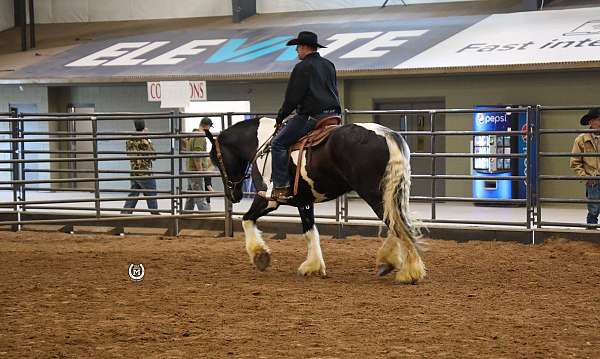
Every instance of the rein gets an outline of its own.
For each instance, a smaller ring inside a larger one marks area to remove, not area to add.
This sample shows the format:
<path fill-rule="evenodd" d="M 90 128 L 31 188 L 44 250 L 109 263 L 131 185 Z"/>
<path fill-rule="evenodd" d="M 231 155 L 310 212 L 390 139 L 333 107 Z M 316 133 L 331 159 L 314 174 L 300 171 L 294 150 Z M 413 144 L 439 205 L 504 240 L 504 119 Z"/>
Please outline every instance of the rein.
<path fill-rule="evenodd" d="M 277 132 L 277 129 L 263 144 L 259 146 L 252 162 L 254 164 L 257 160 L 263 156 L 266 156 L 263 166 L 263 171 L 262 169 L 261 174 L 264 174 L 265 172 L 266 167 L 269 153 L 270 153 L 270 148 L 271 142 L 273 138 Z"/>
<path fill-rule="evenodd" d="M 231 181 L 228 176 L 223 157 L 220 143 L 217 135 L 214 139 L 215 143 L 215 148 L 217 159 L 222 170 L 223 183 L 229 190 L 233 190 L 235 186 L 252 176 L 248 172 L 248 170 L 252 164 L 256 162 L 257 159 L 266 154 L 268 156 L 270 145 L 272 139 L 275 135 L 277 131 L 275 131 L 257 150 L 256 154 L 253 159 L 253 160 L 248 163 L 244 172 L 244 176 L 240 180 L 236 181 Z M 265 165 L 266 167 L 266 160 Z M 263 172 L 264 174 L 264 167 Z"/>
<path fill-rule="evenodd" d="M 239 184 L 251 176 L 247 173 L 250 164 L 248 164 L 244 172 L 244 176 L 240 180 L 236 181 L 230 181 L 224 162 L 219 141 L 217 135 L 215 138 L 215 147 L 217 158 L 222 169 L 222 173 L 223 179 L 225 184 L 229 190 L 233 190 L 235 186 Z"/>

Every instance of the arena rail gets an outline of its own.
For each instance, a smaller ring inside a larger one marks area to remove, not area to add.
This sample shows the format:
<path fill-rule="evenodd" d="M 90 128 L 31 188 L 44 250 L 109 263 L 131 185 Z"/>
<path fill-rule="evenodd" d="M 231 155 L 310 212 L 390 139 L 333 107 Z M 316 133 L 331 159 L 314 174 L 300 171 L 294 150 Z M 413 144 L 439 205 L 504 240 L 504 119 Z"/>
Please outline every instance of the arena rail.
<path fill-rule="evenodd" d="M 233 124 L 235 116 L 274 116 L 273 112 L 186 113 L 172 112 L 124 112 L 83 114 L 79 113 L 0 113 L 0 124 L 8 123 L 9 130 L 1 131 L 0 146 L 6 143 L 10 148 L 0 149 L 0 175 L 7 177 L 10 172 L 10 180 L 0 180 L 0 192 L 5 193 L 12 192 L 12 200 L 3 200 L 2 206 L 13 210 L 3 214 L 0 226 L 10 225 L 13 230 L 20 230 L 27 225 L 49 224 L 62 225 L 68 230 L 81 223 L 115 224 L 115 233 L 123 233 L 125 225 L 146 224 L 150 221 L 168 226 L 168 234 L 176 235 L 180 232 L 182 219 L 211 218 L 223 221 L 223 235 L 233 236 L 234 220 L 243 214 L 242 208 L 234 205 L 226 198 L 223 191 L 191 191 L 186 189 L 184 179 L 196 177 L 215 177 L 221 186 L 219 171 L 188 172 L 183 161 L 190 158 L 207 157 L 209 153 L 182 151 L 181 139 L 195 137 L 204 137 L 204 133 L 187 133 L 183 131 L 183 119 L 207 116 L 220 119 L 221 128 L 225 129 Z M 542 216 L 543 205 L 600 203 L 600 200 L 592 200 L 541 196 L 543 184 L 548 181 L 581 181 L 580 176 L 541 174 L 541 161 L 546 158 L 572 157 L 572 152 L 554 152 L 542 151 L 542 140 L 548 136 L 589 132 L 589 130 L 544 128 L 546 114 L 564 111 L 583 111 L 595 106 L 539 106 L 486 108 L 485 112 L 505 112 L 522 113 L 527 117 L 525 130 L 496 131 L 450 130 L 438 129 L 440 120 L 449 123 L 455 119 L 445 115 L 470 115 L 482 111 L 477 109 L 368 110 L 364 111 L 346 109 L 343 115 L 344 123 L 351 116 L 425 115 L 430 129 L 415 131 L 397 131 L 407 138 L 411 136 L 423 136 L 428 139 L 429 152 L 414 152 L 411 157 L 429 159 L 429 173 L 412 174 L 413 181 L 429 181 L 429 195 L 412 195 L 411 202 L 429 204 L 430 217 L 420 219 L 427 224 L 450 225 L 469 225 L 493 228 L 516 228 L 530 232 L 535 242 L 535 231 L 550 227 L 575 227 L 598 228 L 598 225 L 545 220 Z M 438 195 L 439 181 L 470 181 L 489 180 L 525 181 L 527 191 L 526 198 L 514 199 L 486 199 L 463 196 Z M 528 140 L 525 153 L 476 154 L 471 152 L 441 152 L 437 144 L 440 138 L 470 138 L 483 135 L 522 136 Z M 476 159 L 474 158 L 523 159 L 536 166 L 528 166 L 525 175 L 492 176 L 441 172 L 439 164 L 450 159 Z M 437 215 L 440 203 L 462 203 L 525 206 L 523 219 L 509 221 L 505 220 L 447 219 Z M 375 216 L 352 213 L 351 204 L 358 203 L 356 195 L 348 194 L 337 199 L 332 212 L 317 212 L 316 217 L 334 225 L 336 238 L 345 237 L 347 227 L 364 224 L 376 227 L 381 225 Z M 131 170 L 111 165 L 117 162 L 127 162 L 131 159 L 149 159 L 169 162 L 166 166 L 135 178 L 167 181 L 168 185 L 152 190 L 107 187 L 106 184 L 131 180 Z M 148 215 L 153 210 L 142 208 L 134 210 L 139 214 L 120 214 L 123 208 L 106 204 L 127 200 L 125 193 L 143 193 L 156 192 L 154 196 L 145 196 L 138 199 L 168 200 L 169 205 L 159 207 L 160 221 Z M 168 146 L 152 154 L 103 148 L 102 143 L 126 140 L 135 137 L 167 142 Z M 132 127 L 131 121 L 136 119 L 167 121 L 169 128 L 140 134 L 133 131 L 120 131 L 110 128 L 99 130 L 99 125 L 105 121 L 128 121 L 128 127 Z M 183 199 L 203 197 L 223 197 L 223 211 L 200 212 L 184 210 Z M 49 124 L 87 121 L 92 127 L 84 131 L 28 129 L 33 124 Z M 297 215 L 289 213 L 271 213 L 267 217 L 291 220 Z M 82 141 L 92 146 L 86 150 L 77 149 L 74 144 Z M 59 196 L 36 196 L 36 194 L 53 192 Z M 77 168 L 79 163 L 87 164 L 87 168 Z M 600 153 L 593 153 L 588 156 L 600 157 Z M 600 176 L 588 178 L 600 180 Z"/>
<path fill-rule="evenodd" d="M 139 199 L 169 199 L 169 207 L 159 207 L 156 212 L 169 215 L 160 217 L 161 223 L 168 219 L 168 233 L 175 235 L 180 231 L 179 220 L 210 217 L 222 218 L 224 222 L 224 235 L 232 235 L 231 206 L 223 192 L 189 191 L 183 187 L 183 179 L 198 177 L 221 177 L 218 171 L 184 171 L 183 160 L 190 158 L 207 157 L 208 152 L 188 152 L 180 150 L 182 138 L 205 137 L 204 133 L 182 133 L 182 119 L 208 116 L 221 118 L 221 128 L 226 128 L 226 114 L 217 113 L 145 113 L 125 112 L 84 114 L 64 113 L 14 113 L 0 114 L 0 123 L 8 123 L 10 138 L 0 139 L 0 143 L 10 144 L 10 150 L 1 152 L 11 154 L 10 159 L 0 159 L 1 172 L 11 171 L 11 181 L 0 181 L 3 190 L 11 189 L 13 201 L 3 201 L 3 206 L 13 208 L 0 225 L 11 225 L 13 230 L 20 230 L 24 225 L 39 224 L 59 224 L 72 231 L 72 225 L 83 222 L 90 223 L 90 218 L 85 212 L 93 212 L 93 221 L 100 223 L 120 222 L 120 227 L 114 231 L 123 233 L 123 223 L 142 221 L 148 222 L 151 217 L 129 214 L 108 216 L 106 212 L 120 212 L 124 209 L 103 206 L 106 202 L 125 201 L 130 196 L 105 196 L 109 193 L 135 193 L 156 192 L 154 196 L 145 196 Z M 136 176 L 135 179 L 168 180 L 168 189 L 148 190 L 144 189 L 104 188 L 103 183 L 119 181 L 128 181 L 133 178 L 130 169 L 112 169 L 113 163 L 126 162 L 125 168 L 131 159 L 167 160 L 167 170 L 150 171 L 147 176 Z M 151 154 L 127 152 L 124 147 L 122 151 L 102 151 L 98 142 L 109 141 L 126 141 L 134 136 L 138 138 L 165 140 L 168 149 Z M 100 131 L 97 126 L 104 121 L 129 121 L 126 127 L 133 127 L 131 121 L 136 119 L 168 121 L 168 131 L 137 133 L 133 131 Z M 202 212 L 183 210 L 183 198 L 224 197 L 224 211 Z M 91 124 L 91 130 L 78 132 L 64 131 L 30 131 L 25 128 L 31 123 L 83 122 Z M 52 191 L 59 194 L 58 199 L 27 199 L 34 193 Z M 70 166 L 80 163 L 87 164 L 89 168 L 52 168 L 49 164 L 66 164 Z M 94 193 L 91 197 L 81 198 L 59 195 L 63 192 Z M 86 151 L 78 150 L 72 144 L 83 141 L 92 147 Z M 27 149 L 30 144 L 43 144 L 49 149 Z M 51 149 L 51 144 L 66 144 L 70 149 Z M 48 177 L 44 179 L 27 179 L 27 174 L 44 175 Z M 27 164 L 46 165 L 50 168 L 27 168 Z M 45 210 L 55 219 L 39 219 Z M 134 212 L 155 212 L 149 209 L 135 209 Z M 108 163 L 109 169 L 100 169 L 100 163 Z M 51 178 L 58 175 L 67 175 L 67 178 Z M 66 215 L 67 211 L 75 211 L 75 215 Z M 90 182 L 92 186 L 77 186 Z M 72 188 L 62 188 L 66 183 Z M 92 208 L 81 204 L 93 204 Z"/>
<path fill-rule="evenodd" d="M 596 130 L 577 128 L 543 128 L 546 120 L 543 115 L 565 112 L 568 119 L 578 119 L 579 115 L 572 114 L 575 111 L 586 111 L 594 107 L 600 107 L 599 105 L 589 105 L 587 106 L 535 106 L 538 113 L 539 125 L 535 132 L 536 140 L 539 149 L 543 143 L 546 143 L 545 137 L 568 134 L 569 135 L 587 133 L 593 133 L 600 134 L 600 130 Z M 588 229 L 599 229 L 598 224 L 576 223 L 578 222 L 552 221 L 544 220 L 542 208 L 543 204 L 600 204 L 600 200 L 581 199 L 569 198 L 544 197 L 540 195 L 536 200 L 536 218 L 535 222 L 537 228 L 550 227 L 582 227 Z M 536 181 L 540 194 L 544 182 L 552 181 L 581 182 L 582 177 L 574 175 L 562 175 L 542 174 L 539 167 L 540 163 L 543 158 L 569 158 L 576 154 L 569 152 L 554 152 L 538 151 L 536 154 L 538 167 Z M 585 153 L 585 157 L 600 157 L 600 152 L 594 153 Z M 585 180 L 600 180 L 600 176 L 588 176 Z M 566 162 L 564 166 L 569 166 Z M 583 184 L 581 187 L 583 192 Z M 572 121 L 576 123 L 579 121 Z"/>
<path fill-rule="evenodd" d="M 508 158 L 512 159 L 525 158 L 530 163 L 529 159 L 532 154 L 529 148 L 533 134 L 534 121 L 529 120 L 535 115 L 533 107 L 514 107 L 509 110 L 505 107 L 486 108 L 485 112 L 501 112 L 524 113 L 526 117 L 527 128 L 526 132 L 528 147 L 527 153 L 507 154 L 483 154 L 436 152 L 437 138 L 450 136 L 471 137 L 477 135 L 498 135 L 515 137 L 523 135 L 522 131 L 471 131 L 467 130 L 457 131 L 445 131 L 436 129 L 437 121 L 441 120 L 439 116 L 450 114 L 473 114 L 483 111 L 479 109 L 434 109 L 412 110 L 345 110 L 345 115 L 377 115 L 381 116 L 398 115 L 426 115 L 429 120 L 429 130 L 417 131 L 397 131 L 404 136 L 425 136 L 429 138 L 430 153 L 411 153 L 411 158 L 430 158 L 430 174 L 411 175 L 411 179 L 416 180 L 429 179 L 430 183 L 430 196 L 411 196 L 411 201 L 430 202 L 430 218 L 422 218 L 421 222 L 430 223 L 463 224 L 497 226 L 503 227 L 507 226 L 522 227 L 528 229 L 532 228 L 533 216 L 533 207 L 531 199 L 531 176 L 476 176 L 469 174 L 438 174 L 437 169 L 438 161 L 451 158 Z M 448 196 L 436 196 L 437 181 L 458 180 L 472 180 L 496 180 L 525 181 L 529 192 L 525 199 L 501 199 Z M 443 202 L 451 202 L 482 203 L 494 205 L 526 205 L 525 217 L 522 221 L 460 220 L 442 219 L 437 217 L 437 204 Z M 344 200 L 344 221 L 348 222 L 352 220 L 372 220 L 377 218 L 361 216 L 353 216 L 348 213 L 348 200 L 358 198 L 355 196 L 346 196 Z"/>

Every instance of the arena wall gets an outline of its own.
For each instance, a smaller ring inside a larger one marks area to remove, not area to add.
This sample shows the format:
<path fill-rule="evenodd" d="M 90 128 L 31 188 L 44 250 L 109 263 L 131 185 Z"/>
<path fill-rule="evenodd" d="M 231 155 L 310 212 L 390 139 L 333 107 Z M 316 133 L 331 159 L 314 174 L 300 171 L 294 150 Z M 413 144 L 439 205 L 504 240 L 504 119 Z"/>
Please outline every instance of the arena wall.
<path fill-rule="evenodd" d="M 0 31 L 10 28 L 14 27 L 13 5 L 13 0 L 0 0 Z"/>
<path fill-rule="evenodd" d="M 594 80 L 597 74 L 591 71 L 578 72 L 523 74 L 482 75 L 365 79 L 345 79 L 340 81 L 340 95 L 344 107 L 359 110 L 373 109 L 374 100 L 437 97 L 445 99 L 446 108 L 470 108 L 478 104 L 588 105 L 598 103 Z M 83 85 L 67 87 L 60 96 L 56 96 L 57 87 L 23 86 L 23 91 L 17 86 L 0 86 L 0 96 L 5 100 L 0 103 L 0 111 L 8 111 L 8 103 L 35 103 L 40 111 L 64 111 L 68 103 L 83 104 L 93 103 L 97 112 L 126 111 L 147 112 L 160 111 L 158 103 L 147 102 L 146 84 L 124 85 Z M 286 86 L 285 81 L 257 81 L 253 82 L 208 82 L 209 100 L 250 100 L 253 112 L 271 112 L 280 106 Z M 582 111 L 568 112 L 543 113 L 543 128 L 580 128 L 578 121 Z M 541 196 L 572 198 L 583 198 L 581 186 L 552 181 L 543 183 Z M 570 151 L 575 134 L 545 136 L 540 149 L 545 152 Z M 571 175 L 567 157 L 559 158 L 546 158 L 541 164 L 543 174 Z M 470 130 L 472 126 L 472 116 L 468 115 L 446 115 L 445 130 Z M 471 196 L 471 186 L 469 181 L 446 181 L 446 196 Z M 470 170 L 470 160 L 466 158 L 446 159 L 446 170 L 448 174 L 468 174 Z M 446 152 L 469 152 L 469 140 L 464 137 L 451 136 L 446 138 Z M 98 130 L 130 130 L 128 123 L 101 123 Z M 168 130 L 167 121 L 150 120 L 147 125 L 153 130 Z M 119 149 L 124 146 L 123 140 L 100 144 L 103 150 Z M 349 122 L 373 121 L 372 116 L 354 115 L 347 118 Z M 165 140 L 155 140 L 158 151 L 168 151 L 169 143 Z M 168 166 L 160 160 L 154 165 L 157 170 L 165 170 Z M 127 183 L 107 182 L 104 186 L 124 187 Z M 115 165 L 120 169 L 127 169 L 128 163 L 124 161 Z M 159 188 L 167 188 L 166 179 L 159 182 Z"/>
<path fill-rule="evenodd" d="M 88 0 L 64 0 L 60 1 L 39 1 L 35 3 L 36 20 L 40 23 L 62 23 L 85 22 L 114 21 L 152 19 L 186 18 L 197 17 L 228 16 L 232 14 L 231 1 L 215 0 L 177 0 L 175 7 L 171 2 L 160 0 L 106 0 L 102 1 Z"/>
<path fill-rule="evenodd" d="M 596 73 L 592 72 L 571 72 L 567 73 L 557 73 L 448 76 L 383 79 L 364 79 L 347 81 L 346 89 L 349 108 L 357 109 L 372 109 L 373 99 L 398 98 L 445 97 L 446 108 L 470 108 L 479 104 L 524 104 L 557 105 L 589 105 L 598 103 Z M 543 113 L 543 123 L 545 128 L 582 128 L 579 124 L 582 111 L 568 112 Z M 542 187 L 542 196 L 573 198 L 582 198 L 583 187 L 578 185 L 567 185 L 563 182 L 553 181 L 544 183 Z M 575 134 L 565 134 L 542 138 L 541 151 L 570 151 Z M 572 175 L 567 158 L 546 158 L 541 164 L 543 174 Z M 472 115 L 447 115 L 446 120 L 446 130 L 472 130 Z M 471 194 L 471 186 L 469 181 L 446 181 L 446 191 L 448 196 L 463 196 Z M 446 152 L 469 152 L 469 142 L 463 137 L 450 136 L 446 140 Z M 448 159 L 446 169 L 449 174 L 469 174 L 469 159 Z M 371 116 L 351 116 L 350 122 L 372 121 Z"/>

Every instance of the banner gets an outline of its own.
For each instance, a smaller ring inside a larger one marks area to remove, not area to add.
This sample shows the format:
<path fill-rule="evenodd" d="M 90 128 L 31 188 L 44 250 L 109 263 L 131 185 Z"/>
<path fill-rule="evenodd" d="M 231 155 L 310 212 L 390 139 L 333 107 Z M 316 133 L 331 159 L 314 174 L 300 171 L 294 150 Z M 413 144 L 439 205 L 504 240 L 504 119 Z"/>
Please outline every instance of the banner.
<path fill-rule="evenodd" d="M 77 79 L 82 82 L 107 77 L 146 80 L 163 77 L 215 79 L 213 78 L 265 78 L 271 75 L 288 73 L 298 61 L 294 46 L 286 48 L 285 43 L 303 29 L 318 33 L 320 43 L 328 47 L 319 50 L 321 55 L 331 60 L 339 72 L 356 72 L 374 70 L 393 70 L 576 62 L 600 62 L 600 7 L 550 11 L 541 11 L 483 16 L 469 16 L 396 21 L 352 22 L 341 24 L 317 24 L 298 27 L 208 31 L 203 29 L 147 34 L 84 44 L 17 72 L 12 77 L 27 79 Z"/>

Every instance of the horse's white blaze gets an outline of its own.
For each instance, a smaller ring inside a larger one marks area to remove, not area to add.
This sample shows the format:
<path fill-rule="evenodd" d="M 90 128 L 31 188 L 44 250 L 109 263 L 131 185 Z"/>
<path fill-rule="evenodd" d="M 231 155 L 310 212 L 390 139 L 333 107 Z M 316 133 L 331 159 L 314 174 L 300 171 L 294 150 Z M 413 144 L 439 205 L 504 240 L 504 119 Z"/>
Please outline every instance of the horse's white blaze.
<path fill-rule="evenodd" d="M 255 256 L 263 251 L 270 253 L 270 250 L 262 238 L 262 233 L 256 226 L 254 221 L 246 220 L 242 222 L 245 235 L 246 249 L 252 263 Z"/>
<path fill-rule="evenodd" d="M 307 242 L 307 259 L 299 266 L 298 272 L 303 275 L 317 274 L 319 275 L 326 276 L 326 269 L 324 261 L 320 244 L 320 239 L 318 231 L 315 225 L 313 228 L 304 234 L 304 236 Z"/>

